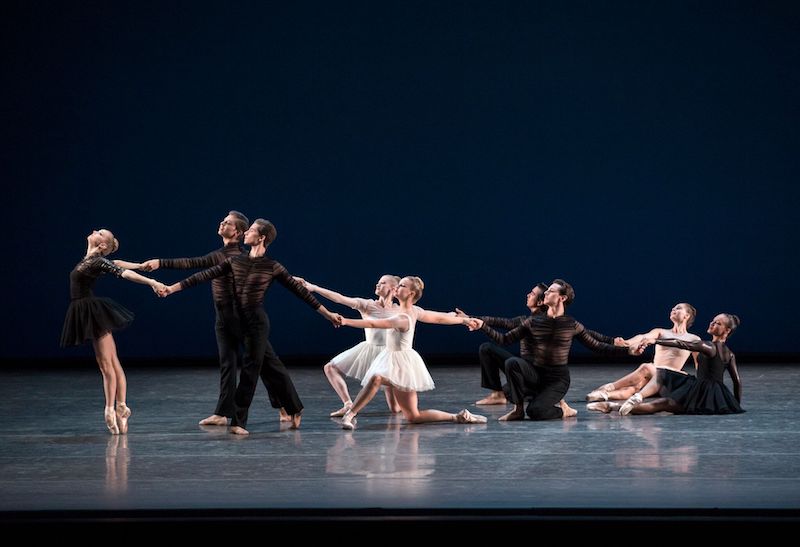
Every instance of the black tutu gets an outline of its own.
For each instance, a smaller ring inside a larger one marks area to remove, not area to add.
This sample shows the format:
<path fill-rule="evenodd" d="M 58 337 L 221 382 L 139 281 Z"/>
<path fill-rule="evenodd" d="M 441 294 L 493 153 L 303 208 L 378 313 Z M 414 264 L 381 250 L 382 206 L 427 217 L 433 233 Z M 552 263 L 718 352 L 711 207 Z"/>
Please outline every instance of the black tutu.
<path fill-rule="evenodd" d="M 63 347 L 80 345 L 87 341 L 96 339 L 108 332 L 125 328 L 133 322 L 134 316 L 132 312 L 109 298 L 94 296 L 72 300 L 67 310 L 62 332 L 60 345 Z"/>
<path fill-rule="evenodd" d="M 694 376 L 666 369 L 659 369 L 658 376 L 660 387 L 659 395 L 673 400 L 682 407 L 681 414 L 729 414 L 745 412 L 731 391 L 722 383 L 712 379 L 699 380 Z"/>

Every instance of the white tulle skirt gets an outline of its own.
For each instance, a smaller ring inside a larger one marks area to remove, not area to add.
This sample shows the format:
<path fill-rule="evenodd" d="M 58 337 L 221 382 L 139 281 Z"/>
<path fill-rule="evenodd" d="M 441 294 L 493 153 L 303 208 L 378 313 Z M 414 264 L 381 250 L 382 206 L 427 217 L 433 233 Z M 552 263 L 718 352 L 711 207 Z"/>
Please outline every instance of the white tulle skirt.
<path fill-rule="evenodd" d="M 335 356 L 330 362 L 346 376 L 362 380 L 367 371 L 375 359 L 386 347 L 364 341 L 351 348 Z"/>
<path fill-rule="evenodd" d="M 397 389 L 404 391 L 414 391 L 418 392 L 432 390 L 435 386 L 424 362 L 418 353 L 414 349 L 393 351 L 385 349 L 375 359 L 362 380 L 362 386 L 366 386 L 372 377 L 378 375 L 386 379 Z"/>

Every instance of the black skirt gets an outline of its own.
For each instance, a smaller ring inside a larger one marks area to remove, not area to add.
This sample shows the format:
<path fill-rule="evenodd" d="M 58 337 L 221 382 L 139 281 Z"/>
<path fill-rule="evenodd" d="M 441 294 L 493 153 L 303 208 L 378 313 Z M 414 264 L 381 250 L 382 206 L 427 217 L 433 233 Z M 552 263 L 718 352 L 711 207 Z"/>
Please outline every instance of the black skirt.
<path fill-rule="evenodd" d="M 676 412 L 683 414 L 729 414 L 745 412 L 731 391 L 722 383 L 711 379 L 699 380 L 694 376 L 681 373 L 667 369 L 658 369 L 658 381 L 661 386 L 659 392 L 660 396 L 671 399 L 680 405 L 683 410 Z"/>
<path fill-rule="evenodd" d="M 94 296 L 72 300 L 66 313 L 60 343 L 61 347 L 75 346 L 80 345 L 89 340 L 94 340 L 111 331 L 122 329 L 130 325 L 134 318 L 134 313 L 112 300 L 108 298 Z"/>

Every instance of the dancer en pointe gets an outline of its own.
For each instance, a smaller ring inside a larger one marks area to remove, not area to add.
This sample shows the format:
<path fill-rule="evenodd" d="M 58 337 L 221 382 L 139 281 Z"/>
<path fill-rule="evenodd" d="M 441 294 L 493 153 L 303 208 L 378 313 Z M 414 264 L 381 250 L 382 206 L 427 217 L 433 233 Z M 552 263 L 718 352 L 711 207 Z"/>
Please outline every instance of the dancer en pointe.
<path fill-rule="evenodd" d="M 697 377 L 682 372 L 666 369 L 659 369 L 657 373 L 640 392 L 636 393 L 621 405 L 612 402 L 600 403 L 608 406 L 607 412 L 618 410 L 621 415 L 634 414 L 651 414 L 663 411 L 679 414 L 731 414 L 744 412 L 741 406 L 742 394 L 742 386 L 734 354 L 726 345 L 727 340 L 740 323 L 739 318 L 734 314 L 722 313 L 712 319 L 707 331 L 712 337 L 712 341 L 700 341 L 690 342 L 674 339 L 646 338 L 642 344 L 656 344 L 671 347 L 676 347 L 699 353 Z M 724 383 L 724 374 L 726 370 L 730 376 L 733 384 L 733 394 Z M 643 399 L 657 394 L 661 397 L 643 403 Z"/>
<path fill-rule="evenodd" d="M 412 423 L 443 422 L 472 423 L 484 423 L 488 420 L 483 416 L 474 415 L 465 408 L 456 414 L 431 409 L 419 410 L 417 392 L 434 389 L 434 383 L 421 357 L 413 348 L 413 339 L 417 321 L 447 325 L 471 325 L 475 320 L 451 314 L 426 310 L 414 305 L 422 297 L 424 284 L 420 277 L 408 277 L 402 278 L 395 292 L 399 305 L 396 315 L 385 319 L 343 319 L 341 324 L 358 328 L 386 329 L 386 347 L 375 359 L 362 381 L 363 388 L 356 397 L 351 408 L 342 417 L 342 429 L 354 430 L 357 414 L 377 393 L 381 386 L 390 386 L 394 389 L 396 399 L 406 420 Z"/>
<path fill-rule="evenodd" d="M 691 354 L 697 367 L 697 354 L 681 348 L 656 345 L 652 363 L 644 363 L 631 373 L 613 382 L 605 384 L 587 394 L 587 409 L 603 411 L 604 405 L 597 406 L 593 403 L 611 400 L 625 400 L 644 387 L 656 373 L 657 369 L 662 368 L 680 371 Z M 695 342 L 700 340 L 700 336 L 687 332 L 696 317 L 696 309 L 688 303 L 679 303 L 672 308 L 669 317 L 673 324 L 671 329 L 655 328 L 647 333 L 637 335 L 626 340 L 616 339 L 617 345 L 628 347 L 639 347 L 645 339 L 676 339 L 688 342 Z"/>
<path fill-rule="evenodd" d="M 231 422 L 230 432 L 239 435 L 249 435 L 246 426 L 249 410 L 263 365 L 266 370 L 267 383 L 275 392 L 276 399 L 282 402 L 291 417 L 291 429 L 299 428 L 303 407 L 287 369 L 275 354 L 265 353 L 269 340 L 270 323 L 264 305 L 265 296 L 273 281 L 277 281 L 327 319 L 337 328 L 341 323 L 341 317 L 328 311 L 297 281 L 289 273 L 283 265 L 266 255 L 267 248 L 276 238 L 276 229 L 268 220 L 256 219 L 244 235 L 244 243 L 250 247 L 249 253 L 228 258 L 221 264 L 197 273 L 182 281 L 166 288 L 159 293 L 164 296 L 231 273 L 234 281 L 236 309 L 240 319 L 245 351 L 240 379 L 234 395 L 234 412 Z"/>
<path fill-rule="evenodd" d="M 76 346 L 91 341 L 103 380 L 105 400 L 104 417 L 107 428 L 111 434 L 127 433 L 131 409 L 126 405 L 127 386 L 126 377 L 118 356 L 112 331 L 126 328 L 133 320 L 133 313 L 109 298 L 93 296 L 92 289 L 98 278 L 109 273 L 126 280 L 148 285 L 155 290 L 163 289 L 163 285 L 155 280 L 141 275 L 134 271 L 140 264 L 120 260 L 110 261 L 105 257 L 119 248 L 119 242 L 108 229 L 99 229 L 88 235 L 86 254 L 70 273 L 70 292 L 71 300 L 67 310 L 60 341 L 61 347 Z"/>
<path fill-rule="evenodd" d="M 324 372 L 329 382 L 343 403 L 341 408 L 330 413 L 330 417 L 342 417 L 353 405 L 345 378 L 350 377 L 361 381 L 375 358 L 386 346 L 386 329 L 365 328 L 365 341 L 337 355 L 324 365 Z M 398 306 L 393 303 L 394 292 L 400 280 L 399 276 L 383 275 L 376 284 L 375 289 L 376 300 L 350 297 L 308 282 L 302 278 L 296 277 L 310 292 L 320 295 L 334 302 L 345 305 L 358 311 L 363 319 L 377 319 L 386 318 L 397 313 Z M 391 412 L 397 413 L 401 410 L 391 386 L 385 386 L 385 393 L 387 404 Z"/>

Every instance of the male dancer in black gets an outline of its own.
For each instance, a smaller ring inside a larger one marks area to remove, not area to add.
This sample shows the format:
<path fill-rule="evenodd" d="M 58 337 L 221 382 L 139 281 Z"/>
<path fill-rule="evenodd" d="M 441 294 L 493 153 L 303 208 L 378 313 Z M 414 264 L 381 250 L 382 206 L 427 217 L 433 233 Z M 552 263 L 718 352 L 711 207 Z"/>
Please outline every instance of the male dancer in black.
<path fill-rule="evenodd" d="M 269 320 L 263 305 L 265 295 L 273 280 L 277 280 L 288 289 L 333 323 L 337 327 L 341 325 L 341 316 L 331 313 L 323 306 L 297 281 L 291 276 L 283 265 L 266 255 L 266 249 L 276 236 L 276 231 L 271 222 L 257 218 L 244 234 L 244 244 L 250 246 L 249 253 L 228 258 L 222 263 L 193 275 L 164 289 L 159 294 L 164 296 L 231 273 L 233 278 L 234 306 L 240 320 L 245 351 L 240 379 L 233 398 L 235 407 L 231 423 L 231 433 L 242 435 L 250 434 L 245 428 L 249 409 L 263 365 L 266 382 L 274 392 L 275 398 L 281 402 L 292 419 L 292 428 L 299 428 L 303 406 L 286 368 L 274 353 L 265 351 L 269 344 Z"/>
<path fill-rule="evenodd" d="M 479 348 L 479 360 L 481 367 L 481 387 L 492 390 L 488 396 L 475 402 L 476 405 L 498 405 L 507 403 L 505 388 L 500 379 L 500 373 L 505 374 L 506 367 L 511 360 L 520 359 L 532 361 L 534 353 L 531 340 L 527 337 L 523 337 L 520 341 L 520 357 L 516 357 L 506 349 L 492 342 L 484 342 Z M 530 311 L 530 315 L 523 315 L 510 318 L 483 316 L 475 316 L 489 326 L 509 330 L 519 327 L 527 318 L 538 313 L 546 312 L 546 308 L 542 303 L 543 295 L 548 286 L 540 281 L 526 296 L 526 305 Z M 456 307 L 456 314 L 462 316 L 468 316 L 461 310 Z"/>
<path fill-rule="evenodd" d="M 478 327 L 498 344 L 506 345 L 527 337 L 533 349 L 533 360 L 515 359 L 508 362 L 506 373 L 510 397 L 515 406 L 513 410 L 500 418 L 501 421 L 522 420 L 526 412 L 532 420 L 558 419 L 573 416 L 578 412 L 566 405 L 563 399 L 569 389 L 570 377 L 567 362 L 573 338 L 577 337 L 580 342 L 592 351 L 609 354 L 626 354 L 630 350 L 626 347 L 618 347 L 597 339 L 613 340 L 603 335 L 593 335 L 580 323 L 565 313 L 565 309 L 574 299 L 574 291 L 570 284 L 561 279 L 555 279 L 544 293 L 543 303 L 547 308 L 546 313 L 535 314 L 526 319 L 517 327 L 503 334 L 491 328 L 486 322 L 478 320 Z M 533 397 L 523 412 L 525 396 Z M 631 348 L 640 354 L 642 348 Z"/>
<path fill-rule="evenodd" d="M 218 400 L 214 414 L 199 421 L 200 425 L 226 426 L 234 412 L 234 397 L 237 380 L 237 372 L 241 365 L 240 348 L 242 341 L 239 318 L 234 305 L 233 275 L 228 274 L 211 280 L 212 298 L 216 314 L 215 327 L 220 369 L 220 388 Z M 158 258 L 144 261 L 139 269 L 143 271 L 153 271 L 159 269 L 206 269 L 221 263 L 230 257 L 236 256 L 245 252 L 241 242 L 244 234 L 249 225 L 249 219 L 242 213 L 232 209 L 219 224 L 218 233 L 223 242 L 223 247 L 202 256 L 190 258 Z M 266 380 L 262 377 L 272 407 L 280 409 L 282 420 L 289 419 L 283 410 L 282 405 L 274 396 L 270 390 Z M 268 341 L 266 348 L 267 358 L 274 356 L 274 351 Z"/>

